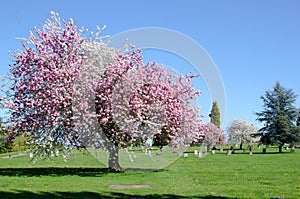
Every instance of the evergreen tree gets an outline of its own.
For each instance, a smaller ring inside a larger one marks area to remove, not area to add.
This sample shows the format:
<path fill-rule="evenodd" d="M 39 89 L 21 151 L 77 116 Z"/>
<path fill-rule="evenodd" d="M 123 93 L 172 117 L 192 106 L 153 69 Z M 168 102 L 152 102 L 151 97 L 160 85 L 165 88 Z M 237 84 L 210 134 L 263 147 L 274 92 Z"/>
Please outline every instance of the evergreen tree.
<path fill-rule="evenodd" d="M 300 110 L 298 113 L 298 117 L 296 125 L 299 126 L 300 126 Z"/>
<path fill-rule="evenodd" d="M 268 90 L 261 98 L 263 101 L 263 111 L 255 114 L 258 116 L 257 120 L 264 123 L 264 127 L 259 130 L 262 134 L 261 141 L 264 144 L 277 144 L 279 148 L 279 152 L 282 152 L 282 148 L 284 144 L 291 144 L 295 142 L 299 139 L 298 133 L 298 128 L 296 128 L 295 123 L 297 119 L 298 113 L 297 109 L 294 105 L 297 96 L 292 89 L 287 89 L 281 86 L 279 82 L 276 82 L 275 86 L 274 86 L 272 91 Z"/>
<path fill-rule="evenodd" d="M 218 127 L 220 127 L 220 114 L 218 104 L 216 101 L 214 101 L 212 107 L 210 115 L 209 115 L 211 119 L 210 122 Z"/>

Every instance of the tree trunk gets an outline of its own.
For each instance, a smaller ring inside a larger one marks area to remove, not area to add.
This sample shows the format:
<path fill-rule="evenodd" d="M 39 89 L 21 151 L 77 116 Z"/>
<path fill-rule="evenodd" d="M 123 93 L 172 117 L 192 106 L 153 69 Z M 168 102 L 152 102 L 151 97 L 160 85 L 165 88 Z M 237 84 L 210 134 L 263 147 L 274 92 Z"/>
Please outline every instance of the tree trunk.
<path fill-rule="evenodd" d="M 210 152 L 211 145 L 207 145 L 207 152 Z"/>
<path fill-rule="evenodd" d="M 243 144 L 243 143 L 242 141 L 240 144 L 240 150 L 244 149 L 242 148 Z"/>
<path fill-rule="evenodd" d="M 279 146 L 279 153 L 282 153 L 282 147 L 284 146 L 280 145 Z"/>
<path fill-rule="evenodd" d="M 122 169 L 119 163 L 119 151 L 118 147 L 114 146 L 112 146 L 111 148 L 110 146 L 109 153 L 109 158 L 108 163 L 110 172 L 111 171 L 118 172 L 122 170 Z"/>

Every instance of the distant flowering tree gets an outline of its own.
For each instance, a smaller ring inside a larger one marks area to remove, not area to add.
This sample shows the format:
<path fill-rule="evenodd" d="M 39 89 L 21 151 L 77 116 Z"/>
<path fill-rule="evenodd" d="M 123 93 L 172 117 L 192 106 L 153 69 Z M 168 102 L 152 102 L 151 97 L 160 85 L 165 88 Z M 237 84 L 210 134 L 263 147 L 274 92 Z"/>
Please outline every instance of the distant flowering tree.
<path fill-rule="evenodd" d="M 229 142 L 232 143 L 236 143 L 240 144 L 240 149 L 242 149 L 244 143 L 245 144 L 250 144 L 254 143 L 257 139 L 256 140 L 255 135 L 257 135 L 259 133 L 256 127 L 248 123 L 247 121 L 243 120 L 233 120 L 231 125 L 228 127 L 229 137 Z"/>
<path fill-rule="evenodd" d="M 98 41 L 100 29 L 96 34 L 79 31 L 71 18 L 68 22 L 62 21 L 56 13 L 52 13 L 51 19 L 47 21 L 42 30 L 35 28 L 35 33 L 31 33 L 29 38 L 23 44 L 23 50 L 13 55 L 14 63 L 7 78 L 12 83 L 6 97 L 2 98 L 2 105 L 10 110 L 11 116 L 9 120 L 12 134 L 29 134 L 34 148 L 34 158 L 48 156 L 60 149 L 66 159 L 70 150 L 80 147 L 102 147 L 109 151 L 109 166 L 111 170 L 120 170 L 118 154 L 119 148 L 126 147 L 130 143 L 155 137 L 167 140 L 166 144 L 174 148 L 189 144 L 201 137 L 201 119 L 198 114 L 199 110 L 191 104 L 201 92 L 193 89 L 191 81 L 193 75 L 181 76 L 173 72 L 168 72 L 165 68 L 154 63 L 144 65 L 140 50 L 136 49 L 130 45 L 131 49 L 126 51 L 109 48 L 105 42 Z"/>
<path fill-rule="evenodd" d="M 224 131 L 220 128 L 212 123 L 206 123 L 208 124 L 204 125 L 202 130 L 203 130 L 204 137 L 202 141 L 204 145 L 208 146 L 207 147 L 207 151 L 210 151 L 211 147 L 214 146 L 221 144 L 225 144 L 226 136 L 224 133 Z"/>

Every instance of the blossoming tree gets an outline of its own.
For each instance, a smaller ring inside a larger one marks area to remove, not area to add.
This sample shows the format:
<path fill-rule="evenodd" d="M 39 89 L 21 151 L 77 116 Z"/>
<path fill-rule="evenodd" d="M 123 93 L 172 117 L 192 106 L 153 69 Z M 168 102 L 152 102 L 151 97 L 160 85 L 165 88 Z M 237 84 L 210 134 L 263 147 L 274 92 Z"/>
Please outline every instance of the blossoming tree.
<path fill-rule="evenodd" d="M 204 136 L 202 141 L 204 145 L 208 146 L 207 147 L 207 151 L 210 151 L 212 145 L 213 146 L 221 144 L 225 144 L 225 142 L 226 136 L 223 130 L 212 123 L 207 123 L 209 124 L 205 124 L 203 128 L 203 132 Z"/>
<path fill-rule="evenodd" d="M 70 150 L 80 147 L 102 147 L 109 151 L 109 166 L 111 170 L 120 170 L 118 152 L 121 147 L 127 147 L 129 143 L 134 143 L 138 140 L 152 138 L 168 140 L 167 144 L 174 148 L 184 145 L 188 145 L 201 137 L 201 119 L 198 114 L 199 110 L 191 102 L 201 93 L 193 88 L 191 80 L 194 76 L 190 75 L 184 76 L 169 71 L 164 67 L 154 63 L 144 64 L 140 51 L 131 46 L 131 50 L 125 51 L 109 48 L 105 42 L 97 41 L 99 31 L 94 35 L 93 33 L 85 34 L 77 28 L 72 19 L 68 22 L 62 21 L 56 13 L 52 13 L 51 19 L 47 21 L 41 30 L 36 28 L 23 45 L 23 50 L 13 55 L 13 61 L 8 78 L 12 83 L 6 97 L 2 98 L 2 105 L 10 110 L 10 130 L 12 134 L 18 134 L 25 133 L 30 136 L 34 152 L 34 158 L 48 156 L 56 150 L 61 150 L 66 159 Z"/>
<path fill-rule="evenodd" d="M 244 120 L 233 120 L 231 125 L 228 127 L 229 137 L 229 142 L 232 143 L 236 144 L 240 144 L 240 149 L 243 149 L 243 144 L 252 144 L 258 141 L 258 138 L 254 137 L 257 136 L 259 133 L 256 127 L 253 125 Z"/>

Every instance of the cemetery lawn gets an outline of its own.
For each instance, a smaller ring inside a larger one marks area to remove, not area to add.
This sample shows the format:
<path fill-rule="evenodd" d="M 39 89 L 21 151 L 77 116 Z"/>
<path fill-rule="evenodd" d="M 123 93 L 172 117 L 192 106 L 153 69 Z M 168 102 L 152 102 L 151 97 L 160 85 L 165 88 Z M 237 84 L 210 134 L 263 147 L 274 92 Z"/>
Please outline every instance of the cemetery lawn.
<path fill-rule="evenodd" d="M 194 156 L 193 150 L 198 148 L 190 148 L 188 158 L 180 157 L 173 163 L 166 168 L 151 172 L 135 171 L 130 170 L 119 173 L 112 173 L 107 171 L 106 167 L 89 154 L 81 152 L 76 152 L 76 158 L 70 158 L 68 162 L 64 162 L 62 159 L 58 158 L 53 161 L 40 161 L 34 164 L 30 163 L 28 155 L 24 156 L 17 156 L 10 159 L 0 156 L 0 198 L 43 198 L 41 199 L 52 198 L 131 198 L 161 198 L 165 199 L 178 198 L 262 198 L 266 199 L 275 198 L 300 198 L 300 149 L 296 149 L 296 153 L 291 153 L 287 151 L 281 154 L 276 153 L 277 148 L 272 148 L 268 149 L 267 154 L 261 154 L 261 149 L 255 148 L 252 156 L 239 151 L 229 156 L 219 152 L 214 155 L 208 154 L 204 158 L 200 159 Z M 131 186 L 134 185 L 148 185 L 148 187 L 135 189 L 109 189 L 113 185 Z"/>

